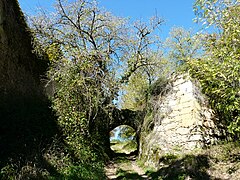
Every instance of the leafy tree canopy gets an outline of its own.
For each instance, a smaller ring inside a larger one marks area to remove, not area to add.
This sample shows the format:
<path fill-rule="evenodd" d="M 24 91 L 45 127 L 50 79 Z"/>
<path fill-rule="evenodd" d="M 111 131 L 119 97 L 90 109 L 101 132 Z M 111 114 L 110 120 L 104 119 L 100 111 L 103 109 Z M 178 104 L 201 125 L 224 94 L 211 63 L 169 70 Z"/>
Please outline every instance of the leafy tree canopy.
<path fill-rule="evenodd" d="M 102 139 L 106 139 L 106 134 L 114 105 L 113 103 L 123 85 L 128 83 L 134 74 L 141 74 L 150 82 L 156 77 L 152 76 L 156 71 L 156 69 L 162 61 L 161 54 L 158 47 L 160 39 L 155 35 L 163 21 L 160 17 L 155 16 L 149 20 L 149 23 L 138 21 L 134 23 L 129 23 L 127 19 L 114 16 L 110 13 L 98 7 L 97 1 L 83 0 L 78 0 L 71 2 L 64 0 L 58 0 L 55 6 L 55 11 L 50 13 L 43 10 L 35 16 L 30 17 L 29 21 L 35 38 L 34 43 L 36 51 L 43 56 L 47 56 L 50 60 L 50 65 L 48 73 L 49 82 L 47 86 L 53 86 L 53 108 L 56 112 L 58 116 L 58 122 L 69 144 L 78 150 L 82 149 L 79 142 L 86 142 L 90 144 L 99 143 L 103 143 Z"/>
<path fill-rule="evenodd" d="M 216 33 L 209 34 L 205 36 L 205 42 L 204 46 L 205 56 L 201 58 L 189 61 L 190 72 L 195 78 L 199 79 L 202 85 L 204 93 L 210 97 L 210 102 L 212 106 L 216 111 L 221 121 L 218 123 L 222 123 L 228 127 L 229 132 L 234 133 L 236 136 L 240 131 L 240 59 L 240 28 L 239 24 L 240 20 L 240 6 L 239 1 L 231 0 L 227 1 L 223 0 L 197 0 L 195 4 L 194 9 L 198 19 L 196 20 L 203 22 L 203 25 L 210 26 L 214 26 L 220 30 Z"/>

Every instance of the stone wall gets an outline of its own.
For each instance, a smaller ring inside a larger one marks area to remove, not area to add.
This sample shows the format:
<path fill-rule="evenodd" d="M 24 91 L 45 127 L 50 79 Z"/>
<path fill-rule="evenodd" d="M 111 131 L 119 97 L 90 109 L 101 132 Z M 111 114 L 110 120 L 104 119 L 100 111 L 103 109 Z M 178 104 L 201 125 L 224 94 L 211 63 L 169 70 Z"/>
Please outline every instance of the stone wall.
<path fill-rule="evenodd" d="M 47 144 L 57 132 L 57 127 L 54 115 L 50 108 L 50 104 L 44 93 L 44 88 L 42 85 L 41 80 L 45 78 L 45 74 L 48 65 L 48 61 L 38 57 L 33 51 L 32 42 L 32 36 L 26 23 L 24 17 L 17 0 L 0 0 L 0 150 L 0 157 L 1 161 L 0 166 L 0 170 L 4 165 L 4 163 L 8 164 L 8 160 L 14 159 L 15 162 L 30 162 L 29 160 L 25 161 L 24 157 L 41 157 L 42 152 L 35 156 L 36 152 L 43 150 L 41 146 Z M 15 161 L 16 157 L 19 157 L 19 161 Z M 19 164 L 17 168 L 21 168 Z"/>
<path fill-rule="evenodd" d="M 214 123 L 215 120 L 217 120 L 214 116 L 213 112 L 208 106 L 206 98 L 201 92 L 198 83 L 191 81 L 190 77 L 186 75 L 177 76 L 169 81 L 168 90 L 165 94 L 161 93 L 153 99 L 153 112 L 148 114 L 145 119 L 143 125 L 140 143 L 140 155 L 146 163 L 146 164 L 155 166 L 158 164 L 160 157 L 166 154 L 176 154 L 188 152 L 196 148 L 200 148 L 208 144 L 212 144 L 217 140 L 215 136 L 219 133 Z"/>
<path fill-rule="evenodd" d="M 32 36 L 29 29 L 27 25 L 23 14 L 20 8 L 17 0 L 0 0 L 0 96 L 0 100 L 4 102 L 4 98 L 13 98 L 13 96 L 23 97 L 24 96 L 28 97 L 31 96 L 40 96 L 42 99 L 42 89 L 40 86 L 40 78 L 42 78 L 45 73 L 47 68 L 48 62 L 42 58 L 38 58 L 34 52 L 33 54 L 32 40 Z"/>

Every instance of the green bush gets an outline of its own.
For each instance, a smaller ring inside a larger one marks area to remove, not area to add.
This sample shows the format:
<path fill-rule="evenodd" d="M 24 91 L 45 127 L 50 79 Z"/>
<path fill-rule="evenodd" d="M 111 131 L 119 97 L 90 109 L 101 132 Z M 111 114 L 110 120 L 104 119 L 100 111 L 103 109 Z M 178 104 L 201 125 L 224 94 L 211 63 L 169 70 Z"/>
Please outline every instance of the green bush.
<path fill-rule="evenodd" d="M 222 0 L 211 2 L 204 0 L 197 0 L 195 6 L 195 11 L 200 19 L 206 24 L 213 25 L 219 29 L 219 34 L 214 33 L 206 35 L 205 42 L 205 54 L 202 58 L 188 61 L 189 71 L 193 77 L 199 80 L 202 86 L 202 90 L 210 98 L 210 104 L 217 114 L 220 119 L 219 124 L 223 124 L 226 128 L 227 126 L 230 133 L 235 134 L 235 138 L 237 138 L 240 132 L 240 62 L 239 64 L 240 50 L 239 48 L 240 44 L 240 28 L 239 24 L 240 16 L 239 14 L 240 8 L 239 2 L 233 1 L 222 1 Z"/>

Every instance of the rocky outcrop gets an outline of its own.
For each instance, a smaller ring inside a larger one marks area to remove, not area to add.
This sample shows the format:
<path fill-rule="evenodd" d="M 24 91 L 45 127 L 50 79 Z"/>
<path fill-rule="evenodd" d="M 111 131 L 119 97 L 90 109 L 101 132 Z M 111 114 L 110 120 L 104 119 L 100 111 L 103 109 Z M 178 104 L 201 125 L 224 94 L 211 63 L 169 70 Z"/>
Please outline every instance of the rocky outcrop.
<path fill-rule="evenodd" d="M 1 98 L 6 98 L 14 96 L 33 96 L 41 94 L 40 81 L 40 75 L 43 75 L 47 67 L 47 63 L 41 59 L 37 58 L 33 51 L 31 34 L 27 25 L 24 18 L 23 14 L 20 9 L 17 0 L 0 0 L 0 92 Z"/>
<path fill-rule="evenodd" d="M 201 148 L 206 145 L 215 143 L 219 134 L 219 131 L 214 122 L 217 118 L 214 116 L 214 112 L 208 107 L 207 99 L 201 92 L 200 87 L 196 81 L 192 81 L 190 77 L 186 75 L 182 75 L 171 79 L 165 89 L 165 93 L 161 93 L 152 100 L 153 106 L 153 111 L 146 116 L 142 129 L 140 144 L 140 157 L 149 165 L 157 166 L 159 162 L 160 157 L 167 154 L 178 154 L 187 152 L 197 148 Z"/>
<path fill-rule="evenodd" d="M 0 169 L 4 166 L 5 163 L 14 156 L 18 158 L 23 162 L 23 159 L 30 156 L 35 157 L 35 153 L 39 150 L 40 152 L 42 146 L 56 133 L 56 125 L 51 111 L 49 107 L 50 105 L 47 98 L 44 94 L 44 89 L 41 84 L 41 80 L 44 76 L 47 69 L 47 61 L 37 57 L 33 52 L 31 33 L 26 23 L 23 15 L 18 4 L 17 0 L 0 0 L 0 150 L 0 160 L 1 158 Z"/>

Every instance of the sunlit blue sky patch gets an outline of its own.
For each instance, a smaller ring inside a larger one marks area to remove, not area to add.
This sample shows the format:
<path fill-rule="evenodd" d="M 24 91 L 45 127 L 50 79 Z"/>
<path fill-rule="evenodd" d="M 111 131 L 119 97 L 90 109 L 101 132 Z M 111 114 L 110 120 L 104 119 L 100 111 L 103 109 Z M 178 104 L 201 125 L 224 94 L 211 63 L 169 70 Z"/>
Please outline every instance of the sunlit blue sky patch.
<path fill-rule="evenodd" d="M 126 17 L 130 18 L 131 21 L 139 20 L 146 21 L 152 16 L 157 14 L 165 20 L 164 26 L 162 24 L 160 36 L 164 39 L 168 36 L 168 34 L 172 27 L 179 26 L 183 27 L 187 29 L 191 28 L 195 31 L 199 30 L 199 26 L 193 22 L 194 15 L 193 8 L 194 0 L 186 0 L 182 1 L 178 0 L 173 0 L 169 1 L 163 0 L 99 0 L 99 6 L 104 8 L 112 13 L 117 16 Z M 29 14 L 34 14 L 37 8 L 46 8 L 50 10 L 52 9 L 52 5 L 54 4 L 55 0 L 19 0 L 20 5 L 23 11 Z"/>

